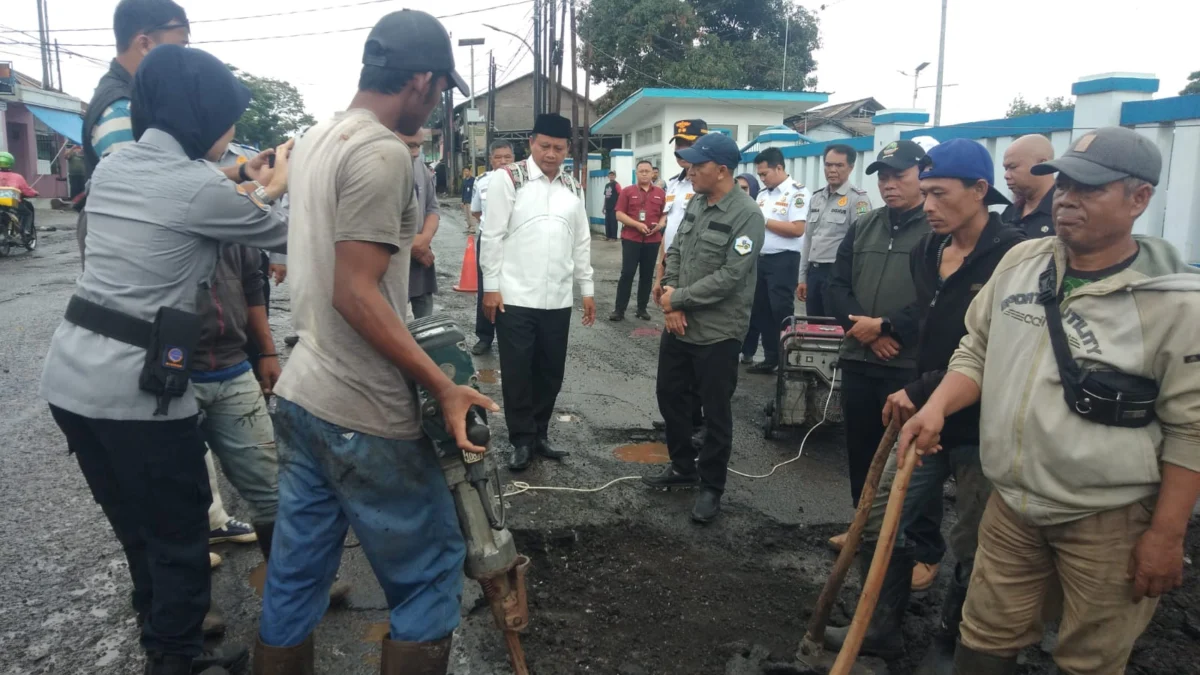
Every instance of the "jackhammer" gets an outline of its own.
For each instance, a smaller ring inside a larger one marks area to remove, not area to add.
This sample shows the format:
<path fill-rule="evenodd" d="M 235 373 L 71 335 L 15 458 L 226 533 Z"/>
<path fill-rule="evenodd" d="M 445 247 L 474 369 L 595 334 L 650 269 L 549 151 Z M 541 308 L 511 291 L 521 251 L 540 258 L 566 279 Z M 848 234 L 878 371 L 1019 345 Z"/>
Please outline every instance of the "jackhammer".
<path fill-rule="evenodd" d="M 461 451 L 446 428 L 442 409 L 437 399 L 418 386 L 423 431 L 433 442 L 454 500 L 466 547 L 465 574 L 480 584 L 498 627 L 503 631 L 515 675 L 529 675 L 519 635 L 529 624 L 525 577 L 531 561 L 526 557 L 517 553 L 514 539 L 505 526 L 506 517 L 501 484 L 491 455 Z M 465 342 L 466 336 L 450 318 L 435 316 L 411 322 L 408 327 L 417 342 L 446 375 L 458 385 L 478 386 L 474 364 Z M 485 411 L 475 406 L 467 415 L 468 438 L 477 446 L 487 447 L 490 440 Z M 498 492 L 498 508 L 494 508 L 488 488 L 489 472 Z"/>

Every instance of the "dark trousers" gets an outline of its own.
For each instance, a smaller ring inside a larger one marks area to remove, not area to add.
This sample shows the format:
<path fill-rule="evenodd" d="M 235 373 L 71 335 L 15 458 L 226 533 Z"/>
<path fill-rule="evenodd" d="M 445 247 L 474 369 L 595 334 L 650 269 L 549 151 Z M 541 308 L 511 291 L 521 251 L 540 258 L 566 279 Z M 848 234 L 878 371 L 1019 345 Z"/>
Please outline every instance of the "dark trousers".
<path fill-rule="evenodd" d="M 698 471 L 703 488 L 723 492 L 732 448 L 733 423 L 731 400 L 737 384 L 739 340 L 728 340 L 708 345 L 696 345 L 685 342 L 669 332 L 664 332 L 660 344 L 656 391 L 659 407 L 665 423 L 669 455 L 676 470 L 687 475 Z M 697 398 L 702 408 L 706 433 L 704 443 L 698 452 L 691 443 Z"/>
<path fill-rule="evenodd" d="M 786 318 L 793 315 L 795 304 L 794 296 L 799 276 L 800 253 L 791 251 L 759 256 L 757 271 L 758 276 L 750 324 L 761 334 L 765 363 L 777 363 L 779 358 L 778 351 L 782 324 Z"/>
<path fill-rule="evenodd" d="M 481 266 L 481 234 L 475 236 L 476 242 L 477 290 L 475 333 L 479 341 L 490 344 L 494 341 L 496 332 L 494 324 L 487 319 L 483 311 L 483 276 Z"/>
<path fill-rule="evenodd" d="M 845 427 L 852 501 L 857 506 L 870 465 L 885 431 L 882 421 L 882 413 L 887 397 L 904 387 L 915 379 L 915 374 L 906 369 L 875 367 L 868 371 L 846 368 L 841 371 L 842 383 L 842 402 Z"/>
<path fill-rule="evenodd" d="M 619 235 L 619 224 L 616 217 L 615 210 L 605 211 L 605 235 L 607 239 L 616 239 Z"/>
<path fill-rule="evenodd" d="M 75 455 L 94 498 L 101 507 L 124 550 L 133 584 L 132 605 L 143 617 L 141 644 L 147 652 L 194 657 L 202 651 L 202 621 L 209 607 L 210 585 L 207 511 L 212 499 L 204 457 L 205 452 L 196 417 L 173 421 L 121 421 L 86 418 L 51 405 L 52 416 L 65 435 L 69 451 Z"/>
<path fill-rule="evenodd" d="M 555 402 L 563 381 L 572 308 L 541 310 L 505 305 L 505 312 L 497 314 L 496 332 L 499 345 L 504 408 L 510 443 L 516 444 L 546 437 Z"/>
<path fill-rule="evenodd" d="M 825 298 L 832 270 L 832 263 L 811 263 L 808 268 L 806 275 L 807 290 L 806 315 L 819 317 L 828 316 Z"/>
<path fill-rule="evenodd" d="M 618 283 L 615 309 L 617 313 L 624 314 L 628 306 L 631 294 L 634 274 L 638 275 L 637 308 L 639 312 L 644 312 L 648 306 L 655 273 L 654 268 L 656 264 L 660 243 L 643 243 L 622 239 L 622 269 Z"/>

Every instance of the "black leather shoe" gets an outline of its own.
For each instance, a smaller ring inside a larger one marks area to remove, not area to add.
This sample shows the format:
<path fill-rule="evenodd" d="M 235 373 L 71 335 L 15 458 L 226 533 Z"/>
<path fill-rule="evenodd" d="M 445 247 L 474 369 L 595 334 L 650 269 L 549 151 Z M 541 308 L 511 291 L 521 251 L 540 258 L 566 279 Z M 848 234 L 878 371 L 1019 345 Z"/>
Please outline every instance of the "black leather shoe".
<path fill-rule="evenodd" d="M 509 464 L 509 469 L 516 472 L 523 471 L 529 467 L 532 461 L 534 446 L 533 442 L 523 442 L 518 444 L 514 444 L 511 458 Z"/>
<path fill-rule="evenodd" d="M 472 354 L 479 356 L 489 353 L 493 342 L 480 340 L 472 348 Z"/>
<path fill-rule="evenodd" d="M 678 488 L 689 488 L 699 486 L 699 478 L 698 473 L 694 473 L 684 474 L 677 471 L 673 464 L 668 464 L 660 474 L 653 476 L 646 476 L 642 478 L 642 482 L 646 485 L 655 488 L 665 489 Z"/>
<path fill-rule="evenodd" d="M 560 450 L 551 445 L 547 438 L 538 438 L 534 447 L 535 452 L 540 456 L 555 460 L 561 460 L 571 454 L 569 452 Z"/>
<path fill-rule="evenodd" d="M 609 315 L 608 320 L 612 322 L 619 322 L 624 320 L 624 313 L 614 311 Z"/>
<path fill-rule="evenodd" d="M 197 674 L 214 667 L 222 668 L 232 673 L 240 673 L 249 661 L 249 651 L 243 647 L 220 646 L 206 649 L 192 661 L 191 672 Z"/>
<path fill-rule="evenodd" d="M 640 309 L 635 313 L 636 318 L 643 320 L 651 320 L 652 318 L 646 309 Z"/>
<path fill-rule="evenodd" d="M 763 361 L 747 368 L 746 372 L 750 374 L 774 374 L 778 366 L 777 362 L 771 362 Z"/>
<path fill-rule="evenodd" d="M 750 365 L 754 363 L 753 355 L 742 355 L 740 358 L 740 363 L 744 365 Z"/>
<path fill-rule="evenodd" d="M 701 524 L 711 523 L 720 513 L 720 506 L 721 494 L 711 489 L 704 489 L 698 494 L 691 514 L 691 518 L 693 522 Z"/>

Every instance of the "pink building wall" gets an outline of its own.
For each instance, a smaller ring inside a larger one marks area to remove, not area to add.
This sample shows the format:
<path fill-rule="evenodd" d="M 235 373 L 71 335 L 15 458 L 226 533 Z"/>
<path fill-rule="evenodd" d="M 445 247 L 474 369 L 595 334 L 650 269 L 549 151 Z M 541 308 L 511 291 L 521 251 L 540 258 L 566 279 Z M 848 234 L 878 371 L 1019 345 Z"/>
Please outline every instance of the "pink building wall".
<path fill-rule="evenodd" d="M 14 169 L 23 175 L 41 197 L 49 198 L 54 197 L 67 198 L 69 190 L 67 179 L 67 164 L 64 158 L 59 158 L 61 178 L 52 175 L 40 176 L 37 172 L 37 140 L 34 116 L 24 105 L 10 102 L 5 113 L 7 138 L 9 151 L 15 158 Z M 56 134 L 56 151 L 66 139 Z"/>

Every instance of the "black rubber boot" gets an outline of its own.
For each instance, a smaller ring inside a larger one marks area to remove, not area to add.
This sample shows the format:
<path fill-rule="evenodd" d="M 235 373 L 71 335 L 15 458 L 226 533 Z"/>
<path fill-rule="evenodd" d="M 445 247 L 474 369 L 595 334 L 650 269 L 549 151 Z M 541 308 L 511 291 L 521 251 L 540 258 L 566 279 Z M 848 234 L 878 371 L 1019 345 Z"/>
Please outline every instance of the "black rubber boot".
<path fill-rule="evenodd" d="M 273 522 L 255 524 L 254 529 L 257 535 L 257 542 L 264 559 L 264 561 L 269 561 L 273 538 L 275 523 Z"/>
<path fill-rule="evenodd" d="M 975 651 L 964 646 L 959 642 L 956 648 L 954 660 L 955 675 L 1015 675 L 1017 668 L 1017 656 L 1003 657 Z"/>
<path fill-rule="evenodd" d="M 451 651 L 452 636 L 441 640 L 430 642 L 403 642 L 384 639 L 382 645 L 381 675 L 446 675 Z"/>
<path fill-rule="evenodd" d="M 956 573 L 943 600 L 939 629 L 934 635 L 930 645 L 914 675 L 953 675 L 956 645 L 959 637 L 959 628 L 962 618 L 962 611 L 968 588 L 966 583 L 959 583 L 960 570 L 956 568 Z M 969 574 L 965 577 L 969 580 Z"/>
<path fill-rule="evenodd" d="M 175 655 L 147 653 L 145 665 L 143 671 L 144 675 L 191 675 L 191 658 Z"/>
<path fill-rule="evenodd" d="M 907 552 L 894 550 L 880 590 L 878 601 L 860 649 L 860 653 L 889 660 L 901 657 L 904 652 L 904 641 L 902 627 L 903 619 L 910 597 L 913 560 Z M 835 652 L 840 651 L 849 631 L 848 627 L 827 627 L 825 634 L 825 647 Z M 859 550 L 857 557 L 861 577 L 865 584 L 874 552 L 873 547 Z"/>
<path fill-rule="evenodd" d="M 291 647 L 274 647 L 266 645 L 258 638 L 255 648 L 253 662 L 253 675 L 313 675 L 315 667 L 313 638 L 311 635 L 299 645 Z"/>

